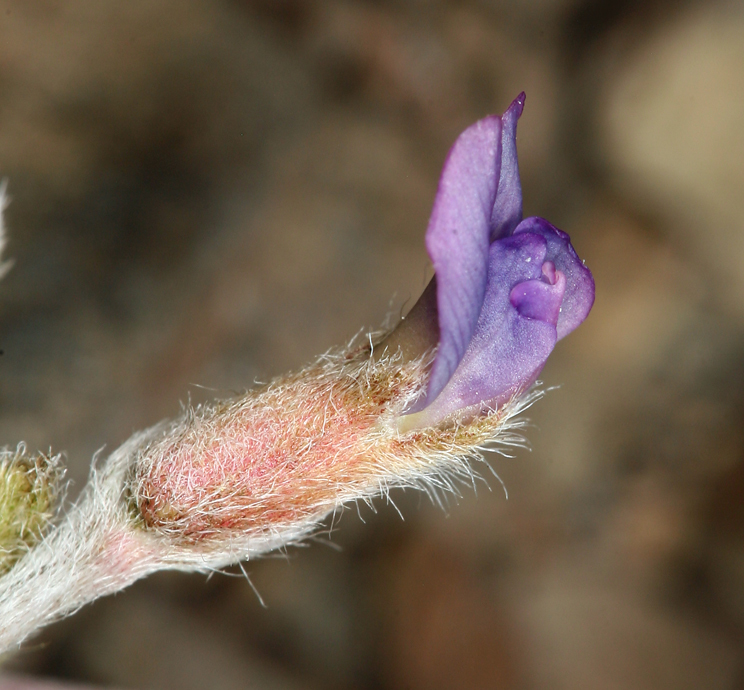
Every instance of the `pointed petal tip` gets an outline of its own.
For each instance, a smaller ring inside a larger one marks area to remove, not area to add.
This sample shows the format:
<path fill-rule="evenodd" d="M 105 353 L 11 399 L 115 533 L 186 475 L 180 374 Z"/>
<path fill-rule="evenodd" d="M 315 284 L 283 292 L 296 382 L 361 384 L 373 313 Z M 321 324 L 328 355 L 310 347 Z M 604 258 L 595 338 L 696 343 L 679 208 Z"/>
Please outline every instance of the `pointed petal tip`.
<path fill-rule="evenodd" d="M 521 115 L 524 108 L 526 96 L 525 92 L 521 92 L 512 102 L 507 110 L 504 114 L 505 117 L 510 116 L 515 117 L 517 120 Z"/>

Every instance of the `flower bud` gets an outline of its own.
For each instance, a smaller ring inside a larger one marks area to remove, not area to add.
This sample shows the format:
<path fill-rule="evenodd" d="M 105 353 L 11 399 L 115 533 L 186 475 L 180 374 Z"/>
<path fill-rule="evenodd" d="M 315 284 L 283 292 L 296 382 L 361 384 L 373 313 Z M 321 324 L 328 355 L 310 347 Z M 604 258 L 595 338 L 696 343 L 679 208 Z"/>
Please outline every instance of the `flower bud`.
<path fill-rule="evenodd" d="M 53 521 L 62 474 L 59 462 L 59 456 L 29 455 L 21 443 L 14 452 L 7 449 L 0 450 L 0 573 L 7 571 L 23 554 L 40 541 Z"/>
<path fill-rule="evenodd" d="M 472 480 L 473 474 L 467 461 L 476 457 L 485 445 L 501 440 L 513 442 L 513 406 L 481 417 L 467 425 L 422 428 L 401 434 L 398 423 L 407 408 L 426 386 L 428 360 L 420 358 L 407 362 L 399 355 L 375 359 L 366 348 L 351 356 L 329 356 L 300 372 L 277 380 L 260 390 L 228 402 L 198 408 L 139 451 L 130 492 L 144 528 L 161 534 L 177 546 L 191 545 L 203 551 L 231 549 L 247 556 L 300 538 L 316 527 L 322 518 L 349 501 L 385 494 L 394 486 L 415 486 L 435 493 L 439 487 L 452 488 L 452 478 Z"/>

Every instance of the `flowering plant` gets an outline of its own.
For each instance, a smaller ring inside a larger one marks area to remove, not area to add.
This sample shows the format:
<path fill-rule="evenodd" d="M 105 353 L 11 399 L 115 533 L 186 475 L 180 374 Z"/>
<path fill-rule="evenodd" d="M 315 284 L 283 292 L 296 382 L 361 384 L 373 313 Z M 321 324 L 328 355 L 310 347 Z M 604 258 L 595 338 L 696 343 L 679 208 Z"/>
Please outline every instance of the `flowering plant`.
<path fill-rule="evenodd" d="M 534 399 L 529 392 L 554 345 L 586 318 L 595 296 L 592 276 L 575 254 L 567 235 L 540 218 L 523 219 L 516 149 L 516 127 L 525 99 L 521 94 L 502 117 L 491 116 L 473 125 L 458 138 L 445 164 L 425 240 L 436 275 L 408 316 L 391 333 L 371 337 L 366 346 L 327 354 L 311 365 L 234 399 L 186 410 L 180 417 L 134 435 L 95 469 L 80 500 L 55 522 L 52 506 L 60 475 L 58 459 L 27 455 L 24 446 L 0 456 L 0 488 L 0 546 L 5 572 L 0 578 L 0 652 L 19 644 L 37 628 L 158 569 L 207 571 L 250 558 L 311 535 L 325 517 L 350 501 L 368 500 L 396 486 L 415 486 L 433 493 L 451 487 L 452 479 L 473 477 L 468 460 L 479 459 L 486 446 L 518 443 L 516 414 Z"/>
<path fill-rule="evenodd" d="M 403 426 L 433 425 L 449 417 L 473 416 L 498 407 L 516 398 L 533 384 L 557 341 L 572 331 L 586 318 L 595 298 L 593 278 L 572 247 L 569 236 L 541 218 L 533 217 L 522 220 L 522 198 L 516 148 L 516 126 L 524 105 L 524 94 L 519 95 L 502 117 L 490 116 L 476 123 L 459 136 L 445 163 L 426 236 L 426 245 L 435 269 L 435 279 L 411 315 L 419 321 L 418 327 L 438 321 L 438 345 L 425 392 L 413 408 L 420 411 Z"/>

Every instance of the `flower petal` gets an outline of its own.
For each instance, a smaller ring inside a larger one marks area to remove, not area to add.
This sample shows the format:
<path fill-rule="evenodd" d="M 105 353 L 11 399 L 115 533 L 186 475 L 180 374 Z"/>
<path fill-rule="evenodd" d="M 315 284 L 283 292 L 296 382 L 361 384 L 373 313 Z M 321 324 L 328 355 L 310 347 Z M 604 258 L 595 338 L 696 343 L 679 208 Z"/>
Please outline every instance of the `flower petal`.
<path fill-rule="evenodd" d="M 513 288 L 509 297 L 512 306 L 524 317 L 548 322 L 556 325 L 558 320 L 566 286 L 566 279 L 562 272 L 556 271 L 554 281 L 549 283 L 542 280 L 532 280 L 520 283 Z"/>
<path fill-rule="evenodd" d="M 578 256 L 571 244 L 569 235 L 553 226 L 544 219 L 537 217 L 530 217 L 521 222 L 514 232 L 515 237 L 523 233 L 537 234 L 543 237 L 547 243 L 546 260 L 554 263 L 556 269 L 565 275 L 566 288 L 557 323 L 557 334 L 559 341 L 585 320 L 593 304 L 595 295 L 595 284 L 591 273 Z"/>
<path fill-rule="evenodd" d="M 473 335 L 485 295 L 492 214 L 500 172 L 502 129 L 501 118 L 492 115 L 476 123 L 461 134 L 450 151 L 444 166 L 426 235 L 426 247 L 434 266 L 437 284 L 437 302 L 440 333 L 439 345 L 428 385 L 427 400 L 432 400 L 443 388 L 459 364 Z"/>
<path fill-rule="evenodd" d="M 511 234 L 522 219 L 522 194 L 518 163 L 516 143 L 516 130 L 518 120 L 522 113 L 525 101 L 525 94 L 523 91 L 512 103 L 502 117 L 502 141 L 499 178 L 497 192 L 491 218 L 491 241 L 505 237 Z"/>
<path fill-rule="evenodd" d="M 481 313 L 471 342 L 460 364 L 440 394 L 422 411 L 416 425 L 437 423 L 451 416 L 477 414 L 482 408 L 498 406 L 525 390 L 534 382 L 556 342 L 556 318 L 565 285 L 559 275 L 555 285 L 542 281 L 542 267 L 548 251 L 548 243 L 542 235 L 524 233 L 492 243 L 489 254 L 488 285 Z M 509 296 L 521 287 L 527 294 L 525 300 L 516 299 L 516 307 Z M 534 288 L 533 282 L 539 282 L 546 287 Z M 537 304 L 547 303 L 542 313 Z M 547 315 L 551 320 L 540 320 L 539 315 Z"/>

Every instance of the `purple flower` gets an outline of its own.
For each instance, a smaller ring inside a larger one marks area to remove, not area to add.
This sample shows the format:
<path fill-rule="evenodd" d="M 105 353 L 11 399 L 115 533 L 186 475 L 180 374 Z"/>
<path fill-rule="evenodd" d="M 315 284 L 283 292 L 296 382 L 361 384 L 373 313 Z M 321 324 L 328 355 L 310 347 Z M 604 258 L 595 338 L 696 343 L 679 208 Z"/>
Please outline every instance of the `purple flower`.
<path fill-rule="evenodd" d="M 490 116 L 472 125 L 459 136 L 445 162 L 426 235 L 426 246 L 435 270 L 435 278 L 409 316 L 412 325 L 402 339 L 426 340 L 420 333 L 438 331 L 438 344 L 425 393 L 404 418 L 403 426 L 408 428 L 436 424 L 448 418 L 464 418 L 498 407 L 521 394 L 535 382 L 556 342 L 576 328 L 587 317 L 594 300 L 594 280 L 572 247 L 569 236 L 540 217 L 522 218 L 522 198 L 516 148 L 516 128 L 526 97 L 521 93 L 502 116 Z"/>

